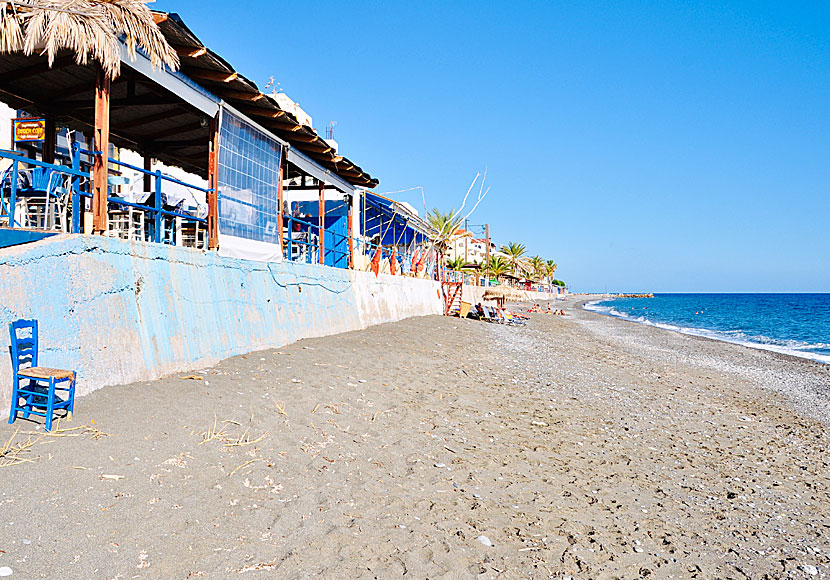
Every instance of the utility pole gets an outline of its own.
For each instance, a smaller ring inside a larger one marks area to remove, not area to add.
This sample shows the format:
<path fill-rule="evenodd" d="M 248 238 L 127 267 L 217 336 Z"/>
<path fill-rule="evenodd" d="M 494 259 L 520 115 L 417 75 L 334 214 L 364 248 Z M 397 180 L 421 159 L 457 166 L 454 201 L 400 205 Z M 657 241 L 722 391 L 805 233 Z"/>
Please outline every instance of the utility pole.
<path fill-rule="evenodd" d="M 486 236 L 485 245 L 485 268 L 489 264 L 490 256 L 490 243 L 489 228 L 489 224 L 485 224 L 485 238 Z M 485 275 L 485 286 L 489 286 L 489 275 Z"/>
<path fill-rule="evenodd" d="M 468 221 L 466 218 L 464 222 L 465 236 L 464 238 L 465 250 L 464 256 L 465 260 L 465 265 L 467 264 L 468 260 L 468 236 L 469 232 L 468 227 L 469 229 Z"/>

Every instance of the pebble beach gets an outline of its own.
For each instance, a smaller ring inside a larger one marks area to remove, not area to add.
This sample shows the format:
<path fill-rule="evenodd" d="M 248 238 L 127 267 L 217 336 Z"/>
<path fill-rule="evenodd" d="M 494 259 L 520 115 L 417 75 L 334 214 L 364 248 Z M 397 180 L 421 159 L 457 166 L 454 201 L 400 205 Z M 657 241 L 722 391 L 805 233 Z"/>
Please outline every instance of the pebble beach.
<path fill-rule="evenodd" d="M 116 579 L 263 578 L 546 578 L 569 579 L 688 578 L 830 578 L 830 365 L 663 330 L 583 311 L 580 297 L 557 303 L 568 315 L 533 314 L 522 328 L 432 315 L 232 358 L 212 367 L 149 382 L 105 388 L 77 400 L 75 416 L 44 435 L 41 422 L 1 424 L 0 566 L 16 578 Z"/>

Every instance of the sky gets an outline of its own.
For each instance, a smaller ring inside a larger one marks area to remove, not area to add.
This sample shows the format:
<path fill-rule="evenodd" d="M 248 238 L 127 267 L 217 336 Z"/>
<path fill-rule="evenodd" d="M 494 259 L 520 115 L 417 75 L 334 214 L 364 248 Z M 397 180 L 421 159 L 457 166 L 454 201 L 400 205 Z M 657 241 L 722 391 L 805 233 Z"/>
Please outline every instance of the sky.
<path fill-rule="evenodd" d="M 157 0 L 153 9 L 177 12 L 200 39 L 263 89 L 270 77 L 310 114 L 321 135 L 333 120 L 341 153 L 379 179 L 378 194 L 422 186 L 428 209 L 457 210 L 473 177 L 486 169 L 489 193 L 470 219 L 470 224 L 488 224 L 495 243 L 522 242 L 530 254 L 557 261 L 557 275 L 575 291 L 671 292 L 830 292 L 830 3 L 764 2 L 359 2 L 246 0 L 233 9 L 213 0 Z M 391 195 L 424 211 L 421 190 Z"/>

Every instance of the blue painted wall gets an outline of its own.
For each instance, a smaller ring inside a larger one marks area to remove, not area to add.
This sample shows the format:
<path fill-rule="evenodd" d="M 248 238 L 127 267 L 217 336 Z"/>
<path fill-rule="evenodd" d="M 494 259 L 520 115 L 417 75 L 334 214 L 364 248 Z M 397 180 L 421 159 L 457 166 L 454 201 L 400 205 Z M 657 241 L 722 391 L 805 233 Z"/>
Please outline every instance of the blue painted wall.
<path fill-rule="evenodd" d="M 434 282 L 288 262 L 264 263 L 221 257 L 213 252 L 118 240 L 99 236 L 61 235 L 34 243 L 0 250 L 0 345 L 9 346 L 8 323 L 16 318 L 37 318 L 41 326 L 41 365 L 77 369 L 79 395 L 104 386 L 156 378 L 177 371 L 212 364 L 229 356 L 287 344 L 305 337 L 322 336 L 412 316 L 441 313 L 442 303 Z M 10 389 L 10 363 L 6 355 L 0 363 L 0 408 L 7 408 Z"/>

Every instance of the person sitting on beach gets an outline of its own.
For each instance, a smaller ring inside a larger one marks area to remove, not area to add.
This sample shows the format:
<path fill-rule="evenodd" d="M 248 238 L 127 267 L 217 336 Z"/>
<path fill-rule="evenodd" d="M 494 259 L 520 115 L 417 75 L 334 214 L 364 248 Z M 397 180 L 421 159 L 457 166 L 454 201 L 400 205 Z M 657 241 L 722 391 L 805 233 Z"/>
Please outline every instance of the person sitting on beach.
<path fill-rule="evenodd" d="M 550 307 L 550 304 L 547 304 L 546 310 L 545 313 L 548 314 L 554 314 Z"/>

